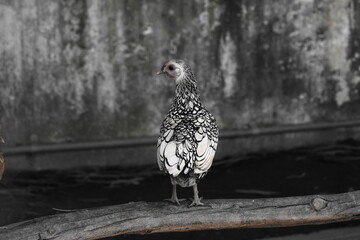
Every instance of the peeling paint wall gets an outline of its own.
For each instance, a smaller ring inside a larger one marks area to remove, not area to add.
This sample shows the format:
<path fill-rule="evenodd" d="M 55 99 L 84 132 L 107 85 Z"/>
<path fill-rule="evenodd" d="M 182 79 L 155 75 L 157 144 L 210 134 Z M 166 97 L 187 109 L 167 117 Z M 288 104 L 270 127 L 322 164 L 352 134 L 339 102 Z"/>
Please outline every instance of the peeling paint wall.
<path fill-rule="evenodd" d="M 215 115 L 222 129 L 240 129 L 252 126 L 262 126 L 324 121 L 335 121 L 360 117 L 360 0 L 293 0 L 233 1 L 217 0 L 177 1 L 137 0 L 60 0 L 0 0 L 0 122 L 2 126 L 2 134 L 10 145 L 19 145 L 100 140 L 126 137 L 156 135 L 173 97 L 175 83 L 155 75 L 165 60 L 171 58 L 183 58 L 187 60 L 196 74 L 204 103 Z"/>

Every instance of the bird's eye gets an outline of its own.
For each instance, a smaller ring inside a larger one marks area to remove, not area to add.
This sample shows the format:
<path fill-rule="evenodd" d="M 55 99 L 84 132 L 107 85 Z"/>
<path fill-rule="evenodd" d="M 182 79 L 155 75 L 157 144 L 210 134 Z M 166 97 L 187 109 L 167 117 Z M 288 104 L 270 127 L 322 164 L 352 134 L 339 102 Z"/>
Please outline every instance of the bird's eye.
<path fill-rule="evenodd" d="M 169 65 L 168 69 L 171 71 L 175 70 L 174 69 L 174 66 L 173 65 Z"/>

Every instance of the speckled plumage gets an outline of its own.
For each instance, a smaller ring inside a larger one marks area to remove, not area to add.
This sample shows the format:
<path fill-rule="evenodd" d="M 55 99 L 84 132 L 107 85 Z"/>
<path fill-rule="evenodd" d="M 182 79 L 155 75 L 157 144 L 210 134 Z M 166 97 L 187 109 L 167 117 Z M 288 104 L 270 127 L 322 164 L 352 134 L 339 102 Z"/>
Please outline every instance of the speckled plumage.
<path fill-rule="evenodd" d="M 196 186 L 196 184 L 207 172 L 211 166 L 216 151 L 218 140 L 218 128 L 214 117 L 201 103 L 198 91 L 196 84 L 196 80 L 190 68 L 181 60 L 171 60 L 166 62 L 162 68 L 160 73 L 165 73 L 170 78 L 174 78 L 176 82 L 176 88 L 175 97 L 168 113 L 161 126 L 157 147 L 157 156 L 159 168 L 170 176 L 173 186 L 179 185 L 182 187 Z"/>

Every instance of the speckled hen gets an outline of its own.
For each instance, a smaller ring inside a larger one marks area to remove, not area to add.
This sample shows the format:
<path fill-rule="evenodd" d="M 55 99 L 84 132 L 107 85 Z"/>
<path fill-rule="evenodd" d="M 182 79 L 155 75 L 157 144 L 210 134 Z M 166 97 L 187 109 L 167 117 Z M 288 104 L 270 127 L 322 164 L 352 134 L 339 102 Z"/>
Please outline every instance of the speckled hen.
<path fill-rule="evenodd" d="M 215 118 L 203 105 L 200 100 L 196 79 L 189 66 L 182 60 L 170 60 L 165 62 L 158 74 L 166 74 L 168 78 L 175 80 L 176 86 L 175 97 L 168 113 L 161 126 L 157 147 L 157 160 L 160 170 L 169 175 L 173 186 L 172 198 L 168 200 L 180 205 L 176 190 L 177 185 L 184 187 L 193 187 L 194 194 L 194 198 L 190 206 L 194 206 L 203 205 L 198 195 L 197 182 L 205 176 L 212 164 L 217 147 L 218 139 L 218 129 Z"/>

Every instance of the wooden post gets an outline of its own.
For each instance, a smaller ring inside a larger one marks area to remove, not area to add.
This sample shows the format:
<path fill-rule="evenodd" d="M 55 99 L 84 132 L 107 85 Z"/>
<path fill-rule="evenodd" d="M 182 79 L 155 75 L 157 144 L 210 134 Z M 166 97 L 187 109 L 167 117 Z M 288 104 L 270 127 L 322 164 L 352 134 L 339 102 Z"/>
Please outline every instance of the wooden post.
<path fill-rule="evenodd" d="M 316 224 L 322 224 L 360 219 L 360 190 L 348 193 L 325 195 L 319 195 L 279 198 L 259 199 L 222 199 L 204 200 L 206 206 L 189 208 L 185 203 L 179 206 L 164 202 L 133 202 L 120 205 L 91 209 L 85 209 L 72 212 L 43 217 L 2 227 L 0 231 L 0 239 L 95 239 L 125 234 L 147 234 L 161 232 L 167 232 L 201 230 L 215 229 L 238 228 L 283 227 Z"/>

